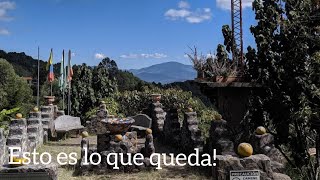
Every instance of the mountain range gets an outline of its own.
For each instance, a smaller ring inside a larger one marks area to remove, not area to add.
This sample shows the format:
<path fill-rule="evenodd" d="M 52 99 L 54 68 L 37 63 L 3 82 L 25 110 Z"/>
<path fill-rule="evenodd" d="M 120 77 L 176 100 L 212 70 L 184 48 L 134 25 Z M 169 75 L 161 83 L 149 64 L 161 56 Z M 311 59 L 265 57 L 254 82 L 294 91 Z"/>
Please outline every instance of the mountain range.
<path fill-rule="evenodd" d="M 182 82 L 188 80 L 192 80 L 196 78 L 196 72 L 191 65 L 186 65 L 181 63 L 175 62 L 167 62 L 159 64 L 153 65 L 149 67 L 138 69 L 132 69 L 128 71 L 132 73 L 139 78 L 147 82 L 154 82 L 159 83 L 166 84 L 174 82 Z"/>

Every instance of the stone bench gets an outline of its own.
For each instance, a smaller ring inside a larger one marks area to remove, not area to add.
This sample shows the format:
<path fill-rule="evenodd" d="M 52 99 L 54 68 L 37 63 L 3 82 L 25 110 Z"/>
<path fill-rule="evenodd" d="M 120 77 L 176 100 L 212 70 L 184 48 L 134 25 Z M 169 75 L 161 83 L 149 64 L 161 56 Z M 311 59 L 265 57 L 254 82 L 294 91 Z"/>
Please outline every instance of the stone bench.
<path fill-rule="evenodd" d="M 79 117 L 74 117 L 66 115 L 61 115 L 63 116 L 59 116 L 56 120 L 55 118 L 54 123 L 55 130 L 58 136 L 58 137 L 65 136 L 68 134 L 78 133 L 75 135 L 78 135 L 80 131 L 82 131 L 84 128 L 85 127 L 81 125 L 81 121 Z"/>

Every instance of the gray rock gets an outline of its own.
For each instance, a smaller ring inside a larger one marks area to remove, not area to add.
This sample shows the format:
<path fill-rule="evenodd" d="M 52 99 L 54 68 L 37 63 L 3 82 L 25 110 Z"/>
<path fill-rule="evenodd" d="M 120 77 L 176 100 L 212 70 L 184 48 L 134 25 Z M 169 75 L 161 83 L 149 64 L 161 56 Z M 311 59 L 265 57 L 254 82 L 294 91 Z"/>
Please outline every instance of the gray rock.
<path fill-rule="evenodd" d="M 274 172 L 272 171 L 270 158 L 265 155 L 261 154 L 257 154 L 259 155 L 253 155 L 249 157 L 244 158 L 240 158 L 229 155 L 217 155 L 216 157 L 216 161 L 213 161 L 217 164 L 212 169 L 213 179 L 218 180 L 222 180 L 229 179 L 229 174 L 231 170 L 259 170 L 260 172 L 260 179 L 263 180 L 270 180 L 274 178 Z"/>
<path fill-rule="evenodd" d="M 54 124 L 55 130 L 58 132 L 65 132 L 73 130 L 79 130 L 85 128 L 81 125 L 81 121 L 79 117 L 74 117 L 66 115 L 61 115 L 63 116 L 59 116 L 56 120 L 55 118 Z"/>
<path fill-rule="evenodd" d="M 273 173 L 273 180 L 291 180 L 291 179 L 288 175 L 277 173 Z"/>
<path fill-rule="evenodd" d="M 26 178 L 26 176 L 32 176 L 32 173 L 45 173 L 49 180 L 57 180 L 58 170 L 58 166 L 55 164 L 50 164 L 48 165 L 26 165 L 14 168 L 5 167 L 1 167 L 0 170 L 0 172 L 2 175 L 1 179 L 10 179 L 10 175 L 11 173 L 15 173 L 19 175 L 21 180 L 22 179 Z"/>

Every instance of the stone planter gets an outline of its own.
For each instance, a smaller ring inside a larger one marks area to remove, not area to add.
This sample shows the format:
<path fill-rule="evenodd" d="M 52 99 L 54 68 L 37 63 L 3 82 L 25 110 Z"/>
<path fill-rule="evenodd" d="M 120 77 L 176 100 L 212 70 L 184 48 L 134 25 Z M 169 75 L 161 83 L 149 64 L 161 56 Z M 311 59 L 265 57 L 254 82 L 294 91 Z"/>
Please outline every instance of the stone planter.
<path fill-rule="evenodd" d="M 52 105 L 55 100 L 55 96 L 44 96 L 45 102 L 46 100 L 47 105 Z"/>
<path fill-rule="evenodd" d="M 160 102 L 161 98 L 161 94 L 152 94 L 151 96 L 152 100 L 154 103 L 159 102 Z"/>
<path fill-rule="evenodd" d="M 118 118 L 111 118 L 109 119 L 105 119 L 100 121 L 105 125 L 108 131 L 112 134 L 121 134 L 128 131 L 128 130 L 132 125 L 135 121 L 133 118 L 120 119 Z"/>

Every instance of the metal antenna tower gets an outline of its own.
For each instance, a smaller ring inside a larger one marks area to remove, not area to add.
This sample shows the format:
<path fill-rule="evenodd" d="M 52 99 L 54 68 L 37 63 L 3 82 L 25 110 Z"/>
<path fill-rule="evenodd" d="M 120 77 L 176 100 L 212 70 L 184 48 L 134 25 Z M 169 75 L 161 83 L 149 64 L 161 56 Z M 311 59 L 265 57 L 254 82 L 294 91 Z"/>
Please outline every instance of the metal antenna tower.
<path fill-rule="evenodd" d="M 238 62 L 237 63 L 239 67 L 243 67 L 244 63 L 243 54 L 243 38 L 242 19 L 242 0 L 231 0 L 231 8 L 232 28 L 232 32 L 234 43 L 234 44 L 232 47 L 232 57 L 234 62 Z"/>

